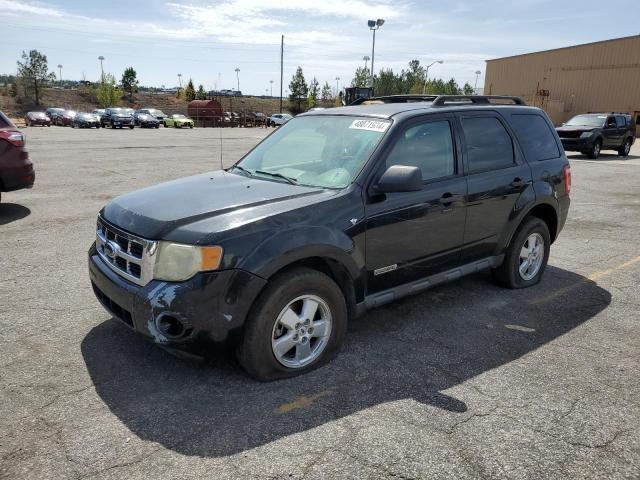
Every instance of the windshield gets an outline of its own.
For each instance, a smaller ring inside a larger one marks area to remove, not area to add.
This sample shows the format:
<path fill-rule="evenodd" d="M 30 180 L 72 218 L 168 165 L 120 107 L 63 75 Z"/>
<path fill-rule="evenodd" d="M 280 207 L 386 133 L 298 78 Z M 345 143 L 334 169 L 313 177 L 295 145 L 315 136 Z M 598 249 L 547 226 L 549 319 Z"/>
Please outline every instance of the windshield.
<path fill-rule="evenodd" d="M 577 115 L 564 124 L 567 126 L 584 126 L 599 127 L 603 126 L 607 116 L 601 115 Z"/>
<path fill-rule="evenodd" d="M 373 119 L 325 115 L 300 117 L 291 120 L 268 137 L 237 164 L 249 175 L 305 185 L 332 188 L 343 188 L 349 185 L 359 172 L 390 125 L 390 121 Z"/>
<path fill-rule="evenodd" d="M 185 118 L 185 116 L 181 114 L 175 114 L 174 113 L 173 118 Z"/>

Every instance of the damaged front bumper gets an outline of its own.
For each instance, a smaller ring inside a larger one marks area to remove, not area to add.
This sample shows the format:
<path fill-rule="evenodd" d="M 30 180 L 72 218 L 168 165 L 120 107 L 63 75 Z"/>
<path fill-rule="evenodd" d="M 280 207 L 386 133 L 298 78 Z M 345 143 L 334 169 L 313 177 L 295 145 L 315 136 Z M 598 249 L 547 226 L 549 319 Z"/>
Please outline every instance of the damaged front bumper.
<path fill-rule="evenodd" d="M 95 295 L 109 313 L 133 329 L 163 347 L 201 356 L 211 349 L 212 344 L 223 345 L 240 333 L 253 302 L 267 281 L 244 270 L 228 270 L 199 273 L 186 282 L 169 282 L 154 280 L 143 286 L 136 285 L 126 280 L 109 268 L 97 254 L 94 243 L 89 251 L 88 258 L 90 278 Z"/>

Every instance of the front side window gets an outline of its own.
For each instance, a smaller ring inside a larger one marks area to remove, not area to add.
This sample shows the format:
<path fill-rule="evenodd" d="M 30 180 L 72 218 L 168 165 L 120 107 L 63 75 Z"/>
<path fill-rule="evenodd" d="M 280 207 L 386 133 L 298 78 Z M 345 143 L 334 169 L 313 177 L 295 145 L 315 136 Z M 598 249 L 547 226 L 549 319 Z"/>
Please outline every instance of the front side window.
<path fill-rule="evenodd" d="M 462 125 L 466 143 L 468 167 L 471 173 L 506 168 L 514 165 L 514 159 L 513 144 L 510 136 L 500 121 L 494 117 L 471 117 L 462 119 Z"/>
<path fill-rule="evenodd" d="M 559 157 L 560 153 L 554 136 L 549 126 L 542 116 L 534 114 L 516 114 L 511 116 L 511 124 L 515 132 L 527 160 L 532 161 L 541 161 Z"/>
<path fill-rule="evenodd" d="M 447 120 L 424 123 L 407 129 L 400 137 L 387 158 L 387 166 L 396 165 L 414 166 L 421 169 L 423 181 L 454 175 L 455 171 L 455 156 L 450 124 Z"/>
<path fill-rule="evenodd" d="M 626 122 L 625 117 L 621 116 L 616 116 L 616 123 L 618 128 L 625 128 L 626 126 Z"/>
<path fill-rule="evenodd" d="M 254 177 L 328 188 L 343 188 L 349 185 L 362 168 L 391 123 L 386 120 L 341 116 L 305 116 L 293 119 L 285 124 L 268 137 L 244 158 L 238 164 L 246 173 Z"/>

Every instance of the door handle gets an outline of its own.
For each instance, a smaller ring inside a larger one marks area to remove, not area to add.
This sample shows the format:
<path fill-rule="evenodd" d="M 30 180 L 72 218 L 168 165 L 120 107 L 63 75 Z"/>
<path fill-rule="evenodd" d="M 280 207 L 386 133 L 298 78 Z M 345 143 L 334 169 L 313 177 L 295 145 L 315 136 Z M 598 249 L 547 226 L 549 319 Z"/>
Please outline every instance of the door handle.
<path fill-rule="evenodd" d="M 510 186 L 514 187 L 515 188 L 519 188 L 523 187 L 529 183 L 525 181 L 518 177 L 517 177 L 511 182 Z"/>
<path fill-rule="evenodd" d="M 445 192 L 439 200 L 439 203 L 446 206 L 450 205 L 455 202 L 459 200 L 463 197 L 463 195 L 457 194 L 453 194 L 449 192 Z"/>

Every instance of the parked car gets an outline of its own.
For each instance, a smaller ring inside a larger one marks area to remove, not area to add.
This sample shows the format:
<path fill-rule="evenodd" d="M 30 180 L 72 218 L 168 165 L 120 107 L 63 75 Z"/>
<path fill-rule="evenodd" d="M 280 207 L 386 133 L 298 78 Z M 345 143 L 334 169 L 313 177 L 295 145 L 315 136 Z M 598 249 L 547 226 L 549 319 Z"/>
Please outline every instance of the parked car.
<path fill-rule="evenodd" d="M 70 126 L 77 112 L 73 110 L 64 110 L 60 112 L 53 117 L 52 120 L 53 125 L 62 126 Z"/>
<path fill-rule="evenodd" d="M 291 115 L 287 114 L 273 114 L 269 117 L 268 121 L 268 125 L 274 127 L 279 126 L 284 124 L 293 118 Z"/>
<path fill-rule="evenodd" d="M 268 118 L 264 113 L 260 112 L 251 112 L 249 115 L 253 121 L 255 125 L 266 125 L 267 118 Z"/>
<path fill-rule="evenodd" d="M 233 124 L 235 121 L 235 119 L 232 113 L 227 111 L 225 112 L 223 112 L 223 122 L 229 124 Z"/>
<path fill-rule="evenodd" d="M 78 112 L 75 116 L 71 124 L 72 128 L 78 127 L 79 128 L 100 128 L 101 126 L 100 117 L 96 114 L 84 112 Z"/>
<path fill-rule="evenodd" d="M 144 109 L 139 109 L 134 113 L 141 113 L 148 114 L 154 117 L 161 122 L 168 116 L 162 111 L 157 109 L 151 108 L 142 108 Z"/>
<path fill-rule="evenodd" d="M 46 109 L 45 113 L 50 119 L 53 125 L 54 123 L 55 125 L 55 121 L 57 117 L 57 116 L 61 115 L 65 110 L 66 109 L 55 107 L 51 107 Z"/>
<path fill-rule="evenodd" d="M 133 109 L 119 108 L 107 108 L 105 111 L 105 115 L 101 119 L 101 126 L 105 127 L 109 126 L 113 129 L 127 127 L 133 130 L 134 126 Z"/>
<path fill-rule="evenodd" d="M 101 122 L 102 125 L 102 117 L 105 116 L 106 109 L 96 109 L 91 112 L 91 113 L 97 116 Z"/>
<path fill-rule="evenodd" d="M 134 120 L 135 124 L 143 128 L 159 128 L 161 122 L 157 118 L 151 115 L 146 113 L 142 113 L 138 111 L 138 112 L 134 113 Z"/>
<path fill-rule="evenodd" d="M 27 150 L 25 148 L 26 139 L 24 134 L 0 111 L 0 201 L 3 192 L 7 192 L 32 187 L 35 179 L 35 172 Z"/>
<path fill-rule="evenodd" d="M 608 113 L 592 113 L 590 114 L 582 114 L 575 116 L 556 129 L 565 151 L 576 151 L 584 153 L 593 159 L 598 158 L 602 150 L 616 150 L 620 156 L 628 156 L 632 145 L 635 141 L 635 128 L 631 116 L 627 114 Z"/>
<path fill-rule="evenodd" d="M 25 116 L 25 125 L 29 127 L 30 126 L 44 126 L 51 127 L 51 119 L 47 116 L 45 112 L 31 111 L 33 112 L 28 112 Z"/>
<path fill-rule="evenodd" d="M 182 114 L 172 114 L 164 119 L 163 122 L 164 127 L 172 127 L 179 128 L 186 127 L 193 128 L 194 124 L 193 120 L 189 118 Z"/>
<path fill-rule="evenodd" d="M 231 168 L 185 178 L 120 196 L 105 206 L 98 215 L 96 241 L 89 249 L 90 280 L 97 298 L 111 314 L 164 348 L 203 356 L 214 345 L 233 344 L 241 364 L 253 376 L 263 381 L 295 376 L 324 364 L 337 354 L 344 340 L 348 319 L 367 310 L 460 276 L 490 268 L 498 284 L 511 288 L 535 286 L 543 276 L 552 243 L 563 229 L 570 204 L 571 168 L 547 114 L 515 97 L 467 96 L 440 96 L 429 101 L 401 103 L 396 95 L 389 104 L 386 96 L 375 99 L 382 104 L 344 107 L 299 115 L 262 141 Z"/>

